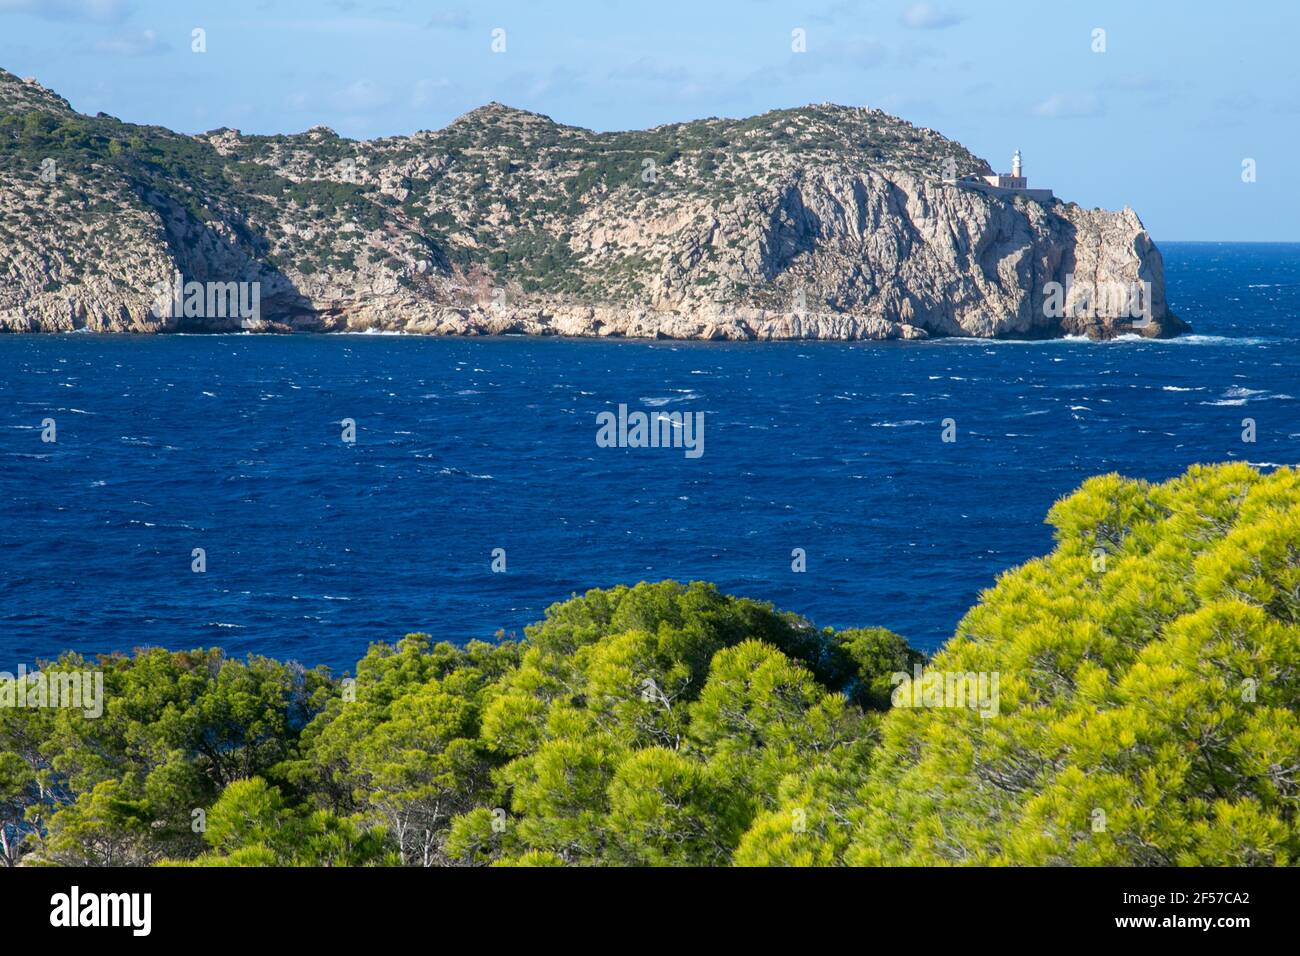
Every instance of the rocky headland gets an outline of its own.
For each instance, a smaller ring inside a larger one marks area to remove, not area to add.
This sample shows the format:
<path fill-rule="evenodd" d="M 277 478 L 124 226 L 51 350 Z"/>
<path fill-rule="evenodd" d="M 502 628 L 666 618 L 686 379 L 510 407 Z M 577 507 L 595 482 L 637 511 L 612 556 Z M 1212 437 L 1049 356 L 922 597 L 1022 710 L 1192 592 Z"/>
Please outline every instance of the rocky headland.
<path fill-rule="evenodd" d="M 54 92 L 0 70 L 0 332 L 332 331 L 654 337 L 729 340 L 922 338 L 929 337 L 1171 336 L 1187 328 L 1165 305 L 1162 257 L 1134 211 L 1087 210 L 1069 202 L 978 192 L 945 180 L 991 169 L 959 144 L 878 110 L 821 104 L 743 119 L 708 119 L 629 132 L 595 133 L 494 103 L 474 110 L 442 129 L 370 141 L 345 140 L 323 126 L 294 135 L 256 136 L 225 128 L 194 136 L 79 113 Z M 1094 290 L 1145 286 L 1147 311 L 1138 318 Z M 186 287 L 197 283 L 208 302 L 186 309 Z M 237 289 L 255 291 L 256 310 L 239 310 Z"/>

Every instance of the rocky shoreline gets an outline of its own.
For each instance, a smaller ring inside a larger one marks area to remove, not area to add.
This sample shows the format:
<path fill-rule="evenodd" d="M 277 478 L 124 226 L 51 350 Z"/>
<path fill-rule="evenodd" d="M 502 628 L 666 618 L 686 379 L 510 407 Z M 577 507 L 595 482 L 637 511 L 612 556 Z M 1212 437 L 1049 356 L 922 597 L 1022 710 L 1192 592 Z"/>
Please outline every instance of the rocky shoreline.
<path fill-rule="evenodd" d="M 375 313 L 369 309 L 361 316 L 327 310 L 275 319 L 199 321 L 160 321 L 146 314 L 139 322 L 91 323 L 44 321 L 29 329 L 16 328 L 16 323 L 0 324 L 0 334 L 219 334 L 242 333 L 277 335 L 308 333 L 393 334 L 450 337 L 529 337 L 736 342 L 819 341 L 914 341 L 953 337 L 990 339 L 994 336 L 935 334 L 913 324 L 835 313 L 787 313 L 763 311 L 681 313 L 609 307 L 564 306 L 498 310 L 491 308 L 445 308 L 421 311 L 417 318 L 404 317 L 402 313 Z M 1036 340 L 1068 336 L 1103 341 L 1129 335 L 1166 339 L 1189 331 L 1189 327 L 1169 314 L 1152 335 L 1125 322 L 1080 319 L 1065 326 L 1059 334 L 1003 334 L 995 337 L 1006 340 Z"/>

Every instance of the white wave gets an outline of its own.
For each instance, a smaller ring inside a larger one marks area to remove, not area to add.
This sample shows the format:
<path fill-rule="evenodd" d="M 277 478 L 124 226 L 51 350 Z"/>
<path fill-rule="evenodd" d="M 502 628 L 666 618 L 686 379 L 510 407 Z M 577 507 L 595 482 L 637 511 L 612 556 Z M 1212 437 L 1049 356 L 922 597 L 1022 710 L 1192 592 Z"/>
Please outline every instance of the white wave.
<path fill-rule="evenodd" d="M 936 337 L 922 342 L 930 344 L 943 344 L 971 346 L 1041 346 L 1086 343 L 1093 341 L 1083 335 L 1068 335 L 1051 338 L 1036 339 L 1020 338 L 990 338 L 963 336 Z"/>
<path fill-rule="evenodd" d="M 696 400 L 701 396 L 688 390 L 676 390 L 685 392 L 685 394 L 676 396 L 660 397 L 642 397 L 640 400 L 643 404 L 652 407 L 661 407 L 672 403 Z"/>
<path fill-rule="evenodd" d="M 1167 339 L 1149 339 L 1138 336 L 1124 336 L 1111 341 L 1119 341 L 1124 340 L 1145 342 L 1152 345 L 1185 345 L 1189 346 L 1208 345 L 1223 345 L 1246 346 L 1269 344 L 1283 341 L 1279 338 L 1261 337 L 1244 337 L 1240 338 L 1218 335 L 1190 334 Z"/>

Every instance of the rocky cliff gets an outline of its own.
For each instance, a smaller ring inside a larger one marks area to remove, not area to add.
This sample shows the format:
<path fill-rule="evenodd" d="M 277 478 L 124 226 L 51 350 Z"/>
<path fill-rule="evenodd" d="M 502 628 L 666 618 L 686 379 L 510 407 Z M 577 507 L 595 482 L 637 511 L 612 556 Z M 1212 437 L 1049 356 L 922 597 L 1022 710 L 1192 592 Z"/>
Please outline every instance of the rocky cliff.
<path fill-rule="evenodd" d="M 1072 203 L 992 196 L 943 181 L 944 172 L 983 173 L 990 167 L 958 144 L 880 111 L 825 105 L 778 111 L 743 120 L 710 119 L 640 131 L 603 134 L 560 125 L 543 116 L 492 104 L 465 115 L 444 129 L 373 141 L 350 141 L 321 126 L 296 135 L 252 136 L 224 129 L 193 137 L 76 112 L 56 94 L 0 70 L 0 331 L 393 330 L 439 334 L 554 334 L 726 339 L 874 339 L 956 335 L 1002 337 L 1172 335 L 1186 328 L 1165 306 L 1162 259 L 1134 212 L 1087 211 Z M 195 285 L 251 292 L 257 309 L 186 308 L 184 290 Z M 1140 318 L 1103 290 L 1143 286 L 1150 291 Z"/>

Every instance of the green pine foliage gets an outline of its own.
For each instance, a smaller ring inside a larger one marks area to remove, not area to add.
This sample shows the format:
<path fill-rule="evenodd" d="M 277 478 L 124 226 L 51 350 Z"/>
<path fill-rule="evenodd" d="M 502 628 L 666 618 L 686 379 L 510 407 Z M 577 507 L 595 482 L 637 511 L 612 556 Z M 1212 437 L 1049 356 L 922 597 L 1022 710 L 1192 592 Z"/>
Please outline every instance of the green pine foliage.
<path fill-rule="evenodd" d="M 1003 575 L 961 622 L 952 641 L 930 662 L 884 629 L 817 630 L 800 617 L 696 583 L 665 582 L 597 590 L 555 605 L 521 639 L 453 646 L 419 634 L 371 648 L 349 680 L 258 657 L 234 662 L 215 650 L 174 653 L 153 649 L 89 662 L 68 654 L 46 668 L 49 673 L 97 667 L 105 673 L 106 706 L 98 720 L 74 710 L 0 708 L 0 853 L 7 864 L 370 865 L 1287 865 L 1300 857 L 1300 473 L 1232 465 L 1199 467 L 1158 486 L 1111 475 L 1091 479 L 1051 510 L 1056 549 Z M 916 706 L 908 683 L 919 665 L 932 673 L 997 675 L 996 707 Z"/>
<path fill-rule="evenodd" d="M 1006 574 L 967 616 L 933 666 L 952 671 L 1000 670 L 1000 715 L 986 720 L 968 710 L 900 709 L 889 714 L 871 780 L 858 791 L 853 840 L 843 859 L 849 863 L 1092 865 L 1285 865 L 1300 859 L 1300 776 L 1300 474 L 1287 468 L 1265 476 L 1244 464 L 1193 468 L 1180 478 L 1155 486 L 1110 475 L 1091 479 L 1049 513 L 1058 541 L 1054 553 Z"/>

